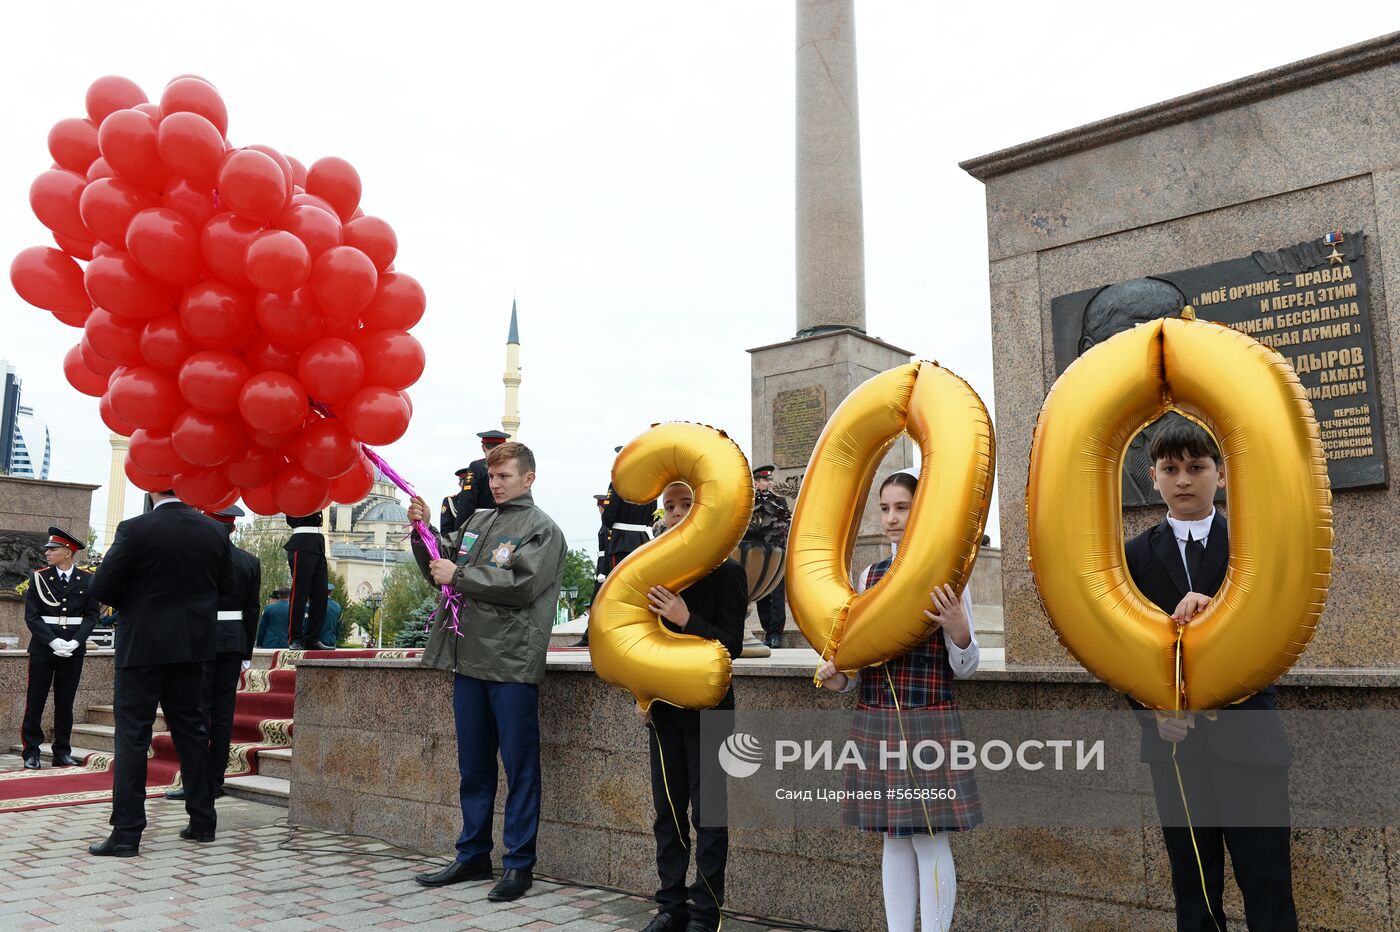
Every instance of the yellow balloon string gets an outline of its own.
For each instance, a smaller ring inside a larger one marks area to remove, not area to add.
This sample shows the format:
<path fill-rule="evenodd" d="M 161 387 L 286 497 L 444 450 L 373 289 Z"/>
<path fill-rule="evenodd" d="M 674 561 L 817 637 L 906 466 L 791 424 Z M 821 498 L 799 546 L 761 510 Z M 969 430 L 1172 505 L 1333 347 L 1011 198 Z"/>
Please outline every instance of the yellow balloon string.
<path fill-rule="evenodd" d="M 908 749 L 908 742 L 902 719 L 902 710 L 889 671 L 888 665 L 882 665 L 895 707 L 903 745 Z M 941 887 L 939 882 L 937 858 L 933 862 L 933 878 L 935 894 L 935 903 L 937 911 L 940 932 L 943 932 L 941 901 Z M 926 801 L 920 796 L 920 804 L 928 831 L 931 839 L 935 835 L 927 809 Z M 914 788 L 922 790 L 916 783 Z M 911 783 L 914 781 L 911 772 Z"/>
<path fill-rule="evenodd" d="M 1203 863 L 1195 837 L 1184 788 L 1184 784 L 1176 758 L 1177 742 L 1171 742 L 1171 756 L 1189 833 L 1196 860 L 1207 912 L 1211 917 L 1217 932 L 1222 931 L 1211 907 L 1209 892 L 1204 874 Z M 1184 688 L 1182 672 L 1182 650 L 1181 643 L 1183 627 L 1178 626 L 1175 650 L 1175 682 L 1176 712 L 1181 713 L 1181 704 Z"/>
<path fill-rule="evenodd" d="M 689 857 L 691 850 L 688 833 L 682 831 L 677 811 L 670 793 L 662 745 L 659 734 L 654 722 L 648 720 L 648 724 L 651 728 L 655 738 L 665 794 L 672 814 L 679 838 Z M 696 861 L 696 874 L 705 885 L 716 905 L 720 918 L 715 932 L 719 932 L 722 928 L 724 915 L 719 898 L 715 894 L 699 865 L 697 854 Z"/>

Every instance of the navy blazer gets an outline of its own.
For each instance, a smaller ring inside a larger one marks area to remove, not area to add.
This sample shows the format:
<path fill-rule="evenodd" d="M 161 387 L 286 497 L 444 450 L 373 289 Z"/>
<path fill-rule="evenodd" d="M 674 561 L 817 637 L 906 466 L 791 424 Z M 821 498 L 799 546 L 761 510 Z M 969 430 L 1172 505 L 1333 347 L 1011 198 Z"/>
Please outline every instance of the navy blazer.
<path fill-rule="evenodd" d="M 115 668 L 212 661 L 215 656 L 217 614 L 222 595 L 232 592 L 235 586 L 231 543 L 224 526 L 181 502 L 175 501 L 121 522 L 92 584 L 96 598 L 120 611 L 115 633 Z"/>
<path fill-rule="evenodd" d="M 1130 540 L 1125 547 L 1127 566 L 1133 581 L 1142 594 L 1169 615 L 1190 590 L 1214 597 L 1223 584 L 1229 560 L 1228 522 L 1218 509 L 1206 545 L 1199 578 L 1188 588 L 1186 568 L 1172 528 L 1166 520 Z M 1266 766 L 1286 766 L 1291 763 L 1291 751 L 1276 709 L 1276 688 L 1271 685 L 1221 712 L 1214 722 L 1198 712 L 1194 728 L 1177 747 L 1177 759 L 1188 759 L 1208 753 L 1228 761 Z M 1163 763 L 1171 760 L 1171 744 L 1159 738 L 1153 714 L 1140 715 L 1142 730 L 1141 760 L 1151 763 Z M 1145 710 L 1143 705 L 1129 699 L 1134 708 Z M 1233 715 L 1236 710 L 1253 714 Z"/>

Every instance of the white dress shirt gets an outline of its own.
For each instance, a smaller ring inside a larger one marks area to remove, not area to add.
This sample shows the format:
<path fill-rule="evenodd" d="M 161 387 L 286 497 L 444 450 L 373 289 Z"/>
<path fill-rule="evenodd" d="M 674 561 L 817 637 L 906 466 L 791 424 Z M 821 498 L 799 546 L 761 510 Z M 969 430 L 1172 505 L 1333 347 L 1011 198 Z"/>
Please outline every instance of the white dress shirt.
<path fill-rule="evenodd" d="M 1185 558 L 1185 550 L 1188 539 L 1200 541 L 1205 547 L 1215 516 L 1215 511 L 1213 507 L 1210 515 L 1202 519 L 1187 521 L 1168 516 L 1167 520 L 1173 531 L 1178 547 L 1179 554 L 1188 579 L 1188 587 L 1194 591 L 1194 581 L 1190 579 L 1189 565 Z"/>

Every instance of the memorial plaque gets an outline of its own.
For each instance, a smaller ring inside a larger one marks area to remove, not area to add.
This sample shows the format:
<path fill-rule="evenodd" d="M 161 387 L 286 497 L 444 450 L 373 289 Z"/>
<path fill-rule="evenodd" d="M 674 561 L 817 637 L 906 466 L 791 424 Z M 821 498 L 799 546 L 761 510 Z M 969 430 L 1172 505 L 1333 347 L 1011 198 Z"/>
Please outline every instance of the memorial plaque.
<path fill-rule="evenodd" d="M 772 412 L 773 463 L 780 468 L 805 468 L 827 419 L 825 390 L 823 386 L 814 385 L 777 393 L 774 399 Z"/>
<path fill-rule="evenodd" d="M 1056 370 L 1061 373 L 1078 355 L 1107 338 L 1144 321 L 1178 314 L 1183 305 L 1192 304 L 1199 319 L 1214 320 L 1250 335 L 1285 356 L 1296 370 L 1318 420 L 1333 489 L 1383 487 L 1388 480 L 1372 338 L 1364 233 L 1333 231 L 1313 240 L 1277 250 L 1052 298 L 1051 311 Z M 1124 462 L 1124 505 L 1159 504 L 1146 476 L 1149 427 L 1135 439 Z"/>

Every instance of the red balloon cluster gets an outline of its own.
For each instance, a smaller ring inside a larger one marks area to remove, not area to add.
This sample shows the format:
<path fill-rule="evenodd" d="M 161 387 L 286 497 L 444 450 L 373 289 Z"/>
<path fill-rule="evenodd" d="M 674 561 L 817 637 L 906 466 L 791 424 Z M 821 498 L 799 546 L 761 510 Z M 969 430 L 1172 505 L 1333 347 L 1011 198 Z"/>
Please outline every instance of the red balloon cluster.
<path fill-rule="evenodd" d="M 21 297 L 83 333 L 63 361 L 64 374 L 76 390 L 99 399 L 100 416 L 113 431 L 131 437 L 126 470 L 132 483 L 150 492 L 173 488 L 189 504 L 212 509 L 241 499 L 256 513 L 308 514 L 336 502 L 358 502 L 370 489 L 374 472 L 359 444 L 385 445 L 405 434 L 413 408 L 405 391 L 424 371 L 424 348 L 408 332 L 423 316 L 426 298 L 417 281 L 392 269 L 398 242 L 389 224 L 360 210 L 361 182 L 355 169 L 341 158 L 325 157 L 308 167 L 268 146 L 231 147 L 227 142 L 228 112 L 216 88 L 200 77 L 185 75 L 170 81 L 156 104 L 126 78 L 111 76 L 95 80 L 86 94 L 87 117 L 60 120 L 48 135 L 53 164 L 30 187 L 30 205 L 58 246 L 26 248 L 11 263 L 11 282 Z M 336 416 L 324 419 L 314 408 L 317 401 Z"/>

